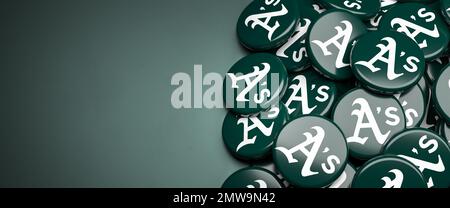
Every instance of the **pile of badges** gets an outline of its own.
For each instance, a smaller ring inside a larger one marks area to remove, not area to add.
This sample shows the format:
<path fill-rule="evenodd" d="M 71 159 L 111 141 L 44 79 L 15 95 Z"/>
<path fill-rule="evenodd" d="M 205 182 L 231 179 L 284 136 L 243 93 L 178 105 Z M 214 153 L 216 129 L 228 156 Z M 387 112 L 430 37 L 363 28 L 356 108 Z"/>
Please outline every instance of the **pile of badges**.
<path fill-rule="evenodd" d="M 271 188 L 292 187 L 315 188 L 346 188 L 350 187 L 367 188 L 437 188 L 450 186 L 450 81 L 449 46 L 450 0 L 253 0 L 242 12 L 237 23 L 237 35 L 241 44 L 252 53 L 235 63 L 228 72 L 224 81 L 224 101 L 229 112 L 223 122 L 222 133 L 224 144 L 232 155 L 251 166 L 237 171 L 227 178 L 221 187 L 232 188 Z M 270 163 L 262 166 L 261 161 Z"/>

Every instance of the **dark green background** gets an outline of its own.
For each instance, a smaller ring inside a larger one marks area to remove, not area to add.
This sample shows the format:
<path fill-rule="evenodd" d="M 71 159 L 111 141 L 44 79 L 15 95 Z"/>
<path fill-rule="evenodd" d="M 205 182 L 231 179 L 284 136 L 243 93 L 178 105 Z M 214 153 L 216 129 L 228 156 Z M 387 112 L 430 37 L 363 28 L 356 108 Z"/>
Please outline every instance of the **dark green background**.
<path fill-rule="evenodd" d="M 0 187 L 219 187 L 229 174 L 246 165 L 238 162 L 226 152 L 221 136 L 221 127 L 226 111 L 222 109 L 176 110 L 171 107 L 170 96 L 175 87 L 170 84 L 171 76 L 177 72 L 186 72 L 192 75 L 194 64 L 203 64 L 203 72 L 218 72 L 224 75 L 234 62 L 244 56 L 246 52 L 239 46 L 235 33 L 235 24 L 240 13 L 251 0 L 175 0 L 29 0 L 1 0 L 0 5 L 0 110 Z"/>

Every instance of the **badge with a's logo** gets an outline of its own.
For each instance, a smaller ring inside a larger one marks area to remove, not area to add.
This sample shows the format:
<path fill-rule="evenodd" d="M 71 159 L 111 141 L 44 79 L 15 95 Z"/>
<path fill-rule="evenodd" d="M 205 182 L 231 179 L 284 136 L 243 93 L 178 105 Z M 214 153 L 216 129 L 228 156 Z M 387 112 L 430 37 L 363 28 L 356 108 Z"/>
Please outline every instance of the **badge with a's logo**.
<path fill-rule="evenodd" d="M 449 42 L 449 31 L 440 14 L 436 12 L 425 4 L 415 3 L 404 3 L 396 5 L 387 12 L 380 21 L 380 31 L 385 31 L 394 30 L 406 35 L 417 43 L 422 50 L 427 61 L 437 58 L 444 53 Z"/>
<path fill-rule="evenodd" d="M 234 173 L 227 178 L 222 185 L 222 188 L 284 188 L 284 186 L 276 175 L 269 171 L 265 169 L 258 167 L 248 167 L 239 170 Z"/>
<path fill-rule="evenodd" d="M 406 160 L 396 156 L 390 155 L 381 155 L 370 160 L 363 165 L 358 171 L 355 176 L 352 184 L 352 188 L 427 188 L 424 177 L 417 167 L 416 167 L 410 162 Z"/>
<path fill-rule="evenodd" d="M 224 82 L 223 93 L 226 107 L 237 114 L 245 115 L 256 114 L 269 108 L 273 104 L 278 103 L 281 95 L 283 95 L 288 83 L 288 77 L 287 72 L 282 62 L 274 55 L 267 53 L 256 53 L 243 58 L 233 65 L 227 74 Z"/>
<path fill-rule="evenodd" d="M 236 115 L 230 112 L 227 115 L 224 120 L 222 128 L 222 134 L 225 145 L 230 152 L 237 157 L 245 160 L 260 159 L 270 154 L 273 146 L 274 140 L 280 131 L 284 123 L 287 121 L 288 115 L 284 106 L 280 104 L 281 105 L 275 105 L 268 110 L 257 115 L 244 117 Z"/>
<path fill-rule="evenodd" d="M 294 31 L 299 18 L 298 6 L 296 1 L 286 0 L 254 0 L 244 9 L 239 18 L 237 24 L 237 34 L 240 41 L 246 48 L 257 51 L 263 51 L 276 48 L 287 41 Z"/>
<path fill-rule="evenodd" d="M 340 1 L 332 0 L 318 0 L 319 3 L 329 9 L 336 9 L 346 11 L 362 19 L 363 20 L 367 20 L 372 17 L 373 17 L 377 14 L 380 9 L 380 1 L 376 0 L 377 1 L 365 0 L 338 0 Z"/>
<path fill-rule="evenodd" d="M 347 148 L 343 134 L 335 124 L 325 118 L 316 116 L 304 116 L 289 122 L 282 130 L 277 139 L 273 152 L 274 162 L 277 168 L 280 172 L 290 184 L 299 187 L 324 187 L 329 185 L 339 177 L 344 170 L 347 163 Z"/>
<path fill-rule="evenodd" d="M 381 153 L 383 147 L 386 142 L 390 138 L 397 133 L 405 129 L 406 125 L 405 117 L 402 107 L 395 97 L 391 96 L 383 96 L 370 93 L 365 90 L 357 88 L 344 95 L 335 107 L 332 114 L 334 122 L 340 127 L 343 132 L 346 139 L 350 154 L 354 158 L 362 160 L 367 160 Z"/>
<path fill-rule="evenodd" d="M 407 160 L 415 165 L 423 174 L 428 187 L 436 187 L 445 188 L 450 186 L 450 148 L 446 141 L 436 134 L 428 130 L 420 128 L 415 128 L 413 129 L 405 130 L 394 137 L 387 143 L 383 154 L 393 154 Z"/>
<path fill-rule="evenodd" d="M 423 53 L 416 43 L 406 36 L 397 32 L 389 31 L 375 31 L 362 36 L 355 45 L 352 51 L 351 59 L 352 69 L 356 77 L 364 87 L 382 93 L 395 93 L 402 92 L 417 84 L 420 79 L 423 75 L 425 70 L 425 62 Z"/>
<path fill-rule="evenodd" d="M 312 26 L 308 37 L 307 48 L 307 52 L 313 66 L 317 70 L 326 77 L 337 80 L 344 80 L 352 77 L 352 73 L 350 69 L 350 58 L 349 56 L 351 47 L 356 38 L 367 32 L 366 27 L 360 19 L 346 12 L 336 11 L 331 11 L 331 10 L 324 13 Z"/>
<path fill-rule="evenodd" d="M 335 82 L 331 82 L 312 69 L 309 69 L 296 75 L 292 75 L 289 79 L 289 86 L 282 100 L 286 107 L 289 114 L 290 119 L 294 119 L 304 115 L 327 115 L 330 111 L 336 99 L 337 93 L 337 88 Z"/>

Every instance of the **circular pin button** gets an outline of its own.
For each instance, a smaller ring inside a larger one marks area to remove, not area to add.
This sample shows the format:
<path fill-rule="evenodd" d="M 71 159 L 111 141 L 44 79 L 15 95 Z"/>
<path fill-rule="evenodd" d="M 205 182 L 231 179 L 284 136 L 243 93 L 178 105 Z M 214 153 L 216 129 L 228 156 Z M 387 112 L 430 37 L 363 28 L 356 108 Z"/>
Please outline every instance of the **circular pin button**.
<path fill-rule="evenodd" d="M 351 63 L 352 69 L 357 79 L 361 82 L 363 86 L 380 93 L 385 93 L 389 94 L 402 92 L 417 84 L 424 73 L 425 69 L 425 62 L 423 53 L 416 43 L 406 36 L 397 32 L 389 31 L 375 31 L 367 34 L 358 39 L 351 53 Z"/>
<path fill-rule="evenodd" d="M 318 0 L 319 3 L 325 7 L 329 9 L 336 9 L 345 11 L 350 13 L 354 15 L 363 20 L 366 20 L 370 18 L 375 16 L 379 11 L 381 6 L 380 1 L 376 1 L 350 0 L 343 1 L 329 0 Z"/>
<path fill-rule="evenodd" d="M 299 18 L 298 6 L 296 1 L 286 0 L 254 0 L 244 9 L 239 18 L 237 24 L 237 35 L 242 45 L 251 50 L 262 51 L 273 49 L 285 43 L 294 31 Z"/>
<path fill-rule="evenodd" d="M 426 101 L 422 91 L 418 84 L 408 91 L 404 93 L 395 95 L 395 96 L 398 100 L 402 106 L 403 108 L 406 120 L 406 128 L 412 128 L 417 126 L 420 125 L 423 120 L 425 114 L 426 108 Z"/>
<path fill-rule="evenodd" d="M 445 68 L 440 75 L 435 84 L 433 87 L 432 91 L 433 97 L 432 95 L 434 105 L 436 110 L 444 121 L 448 124 L 450 124 L 450 64 L 445 67 Z"/>
<path fill-rule="evenodd" d="M 312 20 L 308 18 L 301 18 L 293 34 L 284 45 L 281 46 L 275 53 L 278 58 L 283 62 L 288 72 L 297 72 L 301 71 L 311 65 L 308 56 L 306 52 L 306 35 Z"/>
<path fill-rule="evenodd" d="M 397 0 L 381 0 L 380 3 L 380 11 L 373 17 L 369 19 L 370 20 L 366 22 L 369 30 L 377 30 L 381 19 L 386 12 L 396 4 L 397 4 Z"/>
<path fill-rule="evenodd" d="M 342 97 L 333 110 L 332 116 L 334 121 L 342 130 L 346 139 L 350 155 L 355 158 L 361 160 L 367 160 L 381 153 L 384 144 L 395 134 L 405 129 L 406 123 L 403 110 L 399 102 L 392 96 L 385 96 L 372 94 L 360 88 L 358 88 L 351 91 Z"/>
<path fill-rule="evenodd" d="M 288 83 L 288 77 L 287 72 L 282 62 L 274 55 L 267 53 L 256 53 L 243 58 L 233 65 L 227 74 L 224 82 L 223 93 L 226 107 L 235 113 L 245 115 L 256 114 L 267 109 L 277 102 L 284 93 Z"/>
<path fill-rule="evenodd" d="M 374 158 L 365 163 L 358 171 L 355 176 L 354 180 L 352 184 L 352 188 L 427 188 L 427 186 L 423 176 L 417 167 L 416 167 L 410 162 L 406 160 L 396 156 L 390 155 L 382 155 Z"/>
<path fill-rule="evenodd" d="M 337 88 L 334 82 L 332 82 L 321 76 L 316 71 L 309 69 L 296 75 L 292 75 L 289 79 L 289 85 L 282 100 L 288 111 L 290 120 L 297 118 L 304 115 L 327 115 L 329 114 L 336 99 L 337 93 Z"/>
<path fill-rule="evenodd" d="M 401 132 L 392 138 L 386 145 L 384 152 L 386 154 L 394 154 L 413 163 L 416 167 L 417 166 L 424 176 L 427 183 L 428 187 L 448 187 L 450 184 L 449 170 L 450 164 L 450 148 L 446 141 L 436 134 L 428 130 L 420 128 L 416 128 Z"/>
<path fill-rule="evenodd" d="M 445 57 L 442 57 L 427 63 L 427 64 L 426 76 L 429 83 L 433 84 L 437 78 L 441 73 L 447 64 L 449 64 L 449 58 Z"/>
<path fill-rule="evenodd" d="M 326 11 L 312 26 L 308 38 L 307 45 L 307 52 L 313 66 L 317 70 L 326 77 L 336 80 L 343 80 L 351 78 L 353 76 L 350 68 L 350 52 L 352 44 L 356 38 L 367 32 L 366 27 L 361 20 L 347 12 L 339 11 Z"/>
<path fill-rule="evenodd" d="M 444 18 L 449 25 L 450 25 L 450 0 L 441 0 L 441 11 Z"/>
<path fill-rule="evenodd" d="M 425 59 L 428 61 L 435 59 L 445 52 L 446 49 L 449 42 L 449 31 L 446 25 L 441 18 L 439 14 L 435 13 L 434 10 L 426 5 L 417 3 L 406 3 L 402 4 L 397 4 L 386 13 L 381 20 L 380 25 L 380 30 L 384 31 L 393 30 L 402 33 L 406 35 L 417 43 L 424 53 Z"/>
<path fill-rule="evenodd" d="M 350 164 L 347 164 L 344 170 L 341 174 L 328 188 L 350 188 L 355 174 L 356 172 L 355 168 Z"/>
<path fill-rule="evenodd" d="M 284 188 L 284 186 L 276 176 L 272 173 L 265 169 L 257 167 L 248 167 L 237 171 L 228 177 L 223 184 L 221 188 Z"/>
<path fill-rule="evenodd" d="M 334 123 L 322 117 L 314 116 L 304 116 L 290 122 L 283 128 L 276 141 L 273 153 L 274 161 L 277 168 L 291 185 L 299 187 L 323 187 L 329 185 L 338 178 L 343 171 L 347 162 L 347 147 L 341 131 Z"/>
<path fill-rule="evenodd" d="M 261 159 L 270 154 L 276 137 L 287 120 L 287 115 L 286 108 L 282 105 L 274 106 L 266 112 L 261 112 L 258 116 L 242 117 L 229 112 L 225 118 L 223 123 L 222 130 L 223 140 L 228 150 L 235 156 L 242 159 L 247 160 Z"/>

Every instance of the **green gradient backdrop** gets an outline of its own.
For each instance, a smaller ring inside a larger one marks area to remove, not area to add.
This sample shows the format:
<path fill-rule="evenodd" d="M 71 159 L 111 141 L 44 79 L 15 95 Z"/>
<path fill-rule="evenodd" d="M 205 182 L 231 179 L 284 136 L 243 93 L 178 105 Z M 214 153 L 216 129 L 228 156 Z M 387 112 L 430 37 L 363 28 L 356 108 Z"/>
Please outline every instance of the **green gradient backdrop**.
<path fill-rule="evenodd" d="M 170 96 L 174 88 L 170 84 L 171 76 L 178 71 L 193 73 L 193 64 L 203 64 L 203 71 L 225 73 L 233 63 L 246 54 L 239 45 L 235 33 L 235 24 L 240 13 L 251 0 L 180 0 L 174 1 L 160 0 L 2 0 L 0 4 L 0 90 L 1 94 L 0 111 L 0 187 L 219 187 L 228 175 L 244 165 L 227 154 L 221 139 L 221 125 L 226 112 L 222 109 L 210 110 L 176 110 L 171 107 Z"/>

